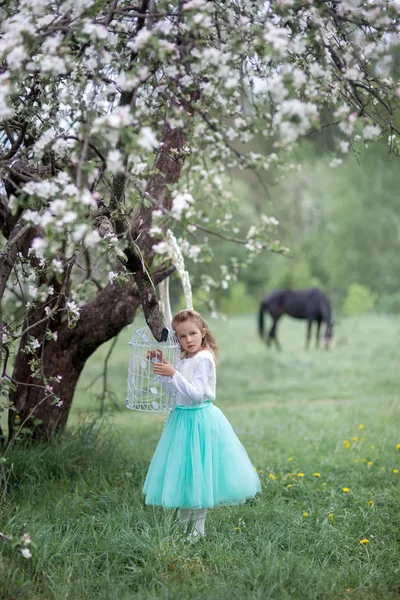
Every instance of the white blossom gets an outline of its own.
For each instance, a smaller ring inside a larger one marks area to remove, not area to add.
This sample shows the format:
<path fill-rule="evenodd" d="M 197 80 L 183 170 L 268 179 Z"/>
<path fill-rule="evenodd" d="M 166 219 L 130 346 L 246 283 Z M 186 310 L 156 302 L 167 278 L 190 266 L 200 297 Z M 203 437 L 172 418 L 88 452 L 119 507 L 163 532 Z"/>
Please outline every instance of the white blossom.
<path fill-rule="evenodd" d="M 108 36 L 108 32 L 105 26 L 100 24 L 90 23 L 89 22 L 84 25 L 83 32 L 89 34 L 92 40 L 100 39 L 98 40 L 106 40 Z"/>
<path fill-rule="evenodd" d="M 181 193 L 177 193 L 173 198 L 171 212 L 174 217 L 178 220 L 182 218 L 183 214 L 187 212 L 194 202 L 193 196 L 187 191 Z"/>
<path fill-rule="evenodd" d="M 290 32 L 285 28 L 277 27 L 271 23 L 266 23 L 266 31 L 263 36 L 265 41 L 271 44 L 274 50 L 278 55 L 283 56 L 285 55 L 289 44 L 288 33 Z"/>
<path fill-rule="evenodd" d="M 152 226 L 149 231 L 150 235 L 154 237 L 154 236 L 161 235 L 162 235 L 163 231 L 162 231 L 161 227 L 160 227 L 156 225 L 152 225 Z"/>
<path fill-rule="evenodd" d="M 62 261 L 58 259 L 53 259 L 51 263 L 54 270 L 55 271 L 58 273 L 62 274 L 64 270 L 64 266 Z"/>
<path fill-rule="evenodd" d="M 153 250 L 158 254 L 166 254 L 168 251 L 168 246 L 166 242 L 164 241 L 162 241 L 152 246 Z"/>
<path fill-rule="evenodd" d="M 42 56 L 39 61 L 39 67 L 42 72 L 47 73 L 53 73 L 57 75 L 63 75 L 67 72 L 67 68 L 65 62 L 65 60 L 58 56 Z M 32 70 L 35 70 L 36 66 L 34 63 L 30 66 Z"/>
<path fill-rule="evenodd" d="M 101 130 L 102 128 L 107 127 L 117 129 L 129 126 L 132 121 L 132 117 L 129 106 L 123 105 L 124 106 L 119 106 L 113 109 L 113 111 L 101 117 L 96 118 L 93 123 L 93 131 L 96 132 Z"/>
<path fill-rule="evenodd" d="M 107 158 L 107 167 L 112 174 L 116 174 L 124 170 L 124 166 L 122 161 L 123 159 L 121 152 L 117 149 L 109 151 Z"/>
<path fill-rule="evenodd" d="M 188 10 L 199 9 L 206 7 L 207 1 L 208 0 L 188 0 L 188 2 L 184 3 L 183 8 L 183 10 L 188 11 Z"/>
<path fill-rule="evenodd" d="M 88 248 L 93 246 L 100 242 L 102 238 L 96 230 L 93 230 L 88 232 L 85 236 L 83 241 L 84 245 Z"/>
<path fill-rule="evenodd" d="M 74 228 L 71 233 L 71 238 L 72 236 L 73 241 L 78 242 L 82 240 L 88 229 L 88 225 L 85 223 L 78 223 Z"/>
<path fill-rule="evenodd" d="M 50 202 L 49 207 L 50 211 L 55 215 L 59 215 L 63 214 L 66 210 L 67 206 L 67 204 L 66 200 L 62 199 L 57 199 Z"/>
<path fill-rule="evenodd" d="M 147 42 L 152 36 L 152 32 L 146 28 L 142 28 L 137 34 L 133 40 L 133 41 L 128 44 L 129 47 L 135 52 L 139 51 L 141 48 L 145 46 Z"/>
<path fill-rule="evenodd" d="M 339 158 L 333 158 L 329 164 L 329 165 L 331 168 L 335 168 L 339 166 L 343 163 L 343 160 Z"/>
<path fill-rule="evenodd" d="M 46 241 L 41 237 L 35 237 L 31 243 L 31 247 L 35 253 L 35 255 L 39 258 L 43 258 L 45 249 L 46 249 Z"/>
<path fill-rule="evenodd" d="M 150 151 L 158 147 L 158 142 L 156 136 L 150 127 L 145 126 L 141 128 L 138 136 L 137 141 L 138 145 L 145 150 Z"/>
<path fill-rule="evenodd" d="M 63 225 L 74 222 L 78 217 L 78 215 L 75 211 L 69 210 L 70 211 L 66 211 L 61 220 L 59 223 L 59 225 Z"/>
<path fill-rule="evenodd" d="M 366 125 L 363 130 L 363 135 L 364 139 L 371 140 L 379 136 L 381 132 L 381 128 L 376 124 L 371 124 L 373 125 Z"/>

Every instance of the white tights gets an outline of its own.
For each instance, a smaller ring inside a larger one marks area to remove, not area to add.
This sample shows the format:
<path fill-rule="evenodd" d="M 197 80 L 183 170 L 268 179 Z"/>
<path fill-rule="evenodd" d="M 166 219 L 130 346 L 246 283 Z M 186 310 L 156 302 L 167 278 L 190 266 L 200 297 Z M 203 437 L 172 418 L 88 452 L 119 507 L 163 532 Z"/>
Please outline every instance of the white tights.
<path fill-rule="evenodd" d="M 192 521 L 193 525 L 192 533 L 195 533 L 196 535 L 205 536 L 205 521 L 206 517 L 207 509 L 199 509 L 195 510 L 189 509 L 178 509 L 178 518 L 184 526 L 186 531 L 187 531 L 190 524 Z"/>

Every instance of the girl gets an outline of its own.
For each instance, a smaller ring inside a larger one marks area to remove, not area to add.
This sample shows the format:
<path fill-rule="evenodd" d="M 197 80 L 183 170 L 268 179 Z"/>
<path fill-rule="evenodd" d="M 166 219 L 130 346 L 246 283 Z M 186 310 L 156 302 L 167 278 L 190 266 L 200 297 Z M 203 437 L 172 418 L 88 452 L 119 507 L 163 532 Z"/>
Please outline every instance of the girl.
<path fill-rule="evenodd" d="M 243 503 L 247 498 L 254 497 L 261 489 L 259 478 L 248 457 L 246 452 L 223 413 L 210 402 L 215 400 L 217 344 L 200 314 L 193 310 L 181 310 L 173 317 L 172 324 L 181 347 L 181 359 L 177 370 L 163 358 L 161 351 L 150 351 L 147 358 L 160 360 L 154 364 L 154 372 L 163 379 L 164 384 L 171 386 L 176 398 L 176 407 L 170 414 L 150 465 L 143 488 L 146 504 L 179 509 L 178 516 L 187 530 L 191 519 L 193 523 L 192 533 L 188 538 L 192 541 L 205 535 L 204 528 L 207 508 Z"/>

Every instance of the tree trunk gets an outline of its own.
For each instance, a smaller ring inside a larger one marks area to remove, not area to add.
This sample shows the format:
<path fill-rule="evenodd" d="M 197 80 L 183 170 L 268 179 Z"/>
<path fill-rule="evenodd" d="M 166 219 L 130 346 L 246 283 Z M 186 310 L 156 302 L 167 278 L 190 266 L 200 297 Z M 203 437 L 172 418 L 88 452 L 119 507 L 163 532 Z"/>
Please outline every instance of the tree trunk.
<path fill-rule="evenodd" d="M 86 361 L 99 346 L 119 333 L 125 326 L 133 321 L 137 309 L 141 302 L 136 285 L 133 281 L 123 286 L 109 285 L 93 300 L 85 305 L 76 327 L 69 329 L 66 321 L 58 327 L 58 340 L 44 341 L 44 348 L 40 350 L 44 374 L 46 378 L 61 376 L 62 380 L 51 384 L 55 393 L 63 402 L 61 406 L 57 406 L 39 381 L 34 379 L 29 363 L 33 356 L 19 351 L 14 367 L 13 378 L 18 385 L 16 391 L 9 396 L 17 412 L 9 411 L 9 440 L 12 436 L 15 428 L 15 416 L 19 415 L 21 423 L 31 416 L 40 419 L 40 423 L 28 421 L 27 426 L 33 429 L 33 439 L 48 439 L 56 431 L 65 427 L 78 380 Z M 25 346 L 26 340 L 21 339 L 21 348 Z M 126 382 L 120 382 L 122 387 Z"/>

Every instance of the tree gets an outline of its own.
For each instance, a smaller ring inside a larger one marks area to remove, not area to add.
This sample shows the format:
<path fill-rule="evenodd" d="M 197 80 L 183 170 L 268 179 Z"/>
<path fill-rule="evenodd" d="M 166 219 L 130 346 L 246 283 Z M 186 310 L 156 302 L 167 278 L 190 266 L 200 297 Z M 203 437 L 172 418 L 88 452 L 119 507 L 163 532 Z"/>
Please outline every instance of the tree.
<path fill-rule="evenodd" d="M 223 188 L 230 169 L 269 169 L 278 164 L 281 153 L 286 156 L 296 141 L 313 131 L 337 124 L 342 151 L 362 140 L 390 134 L 394 151 L 399 148 L 394 116 L 400 90 L 392 79 L 385 49 L 394 43 L 399 20 L 399 3 L 349 1 L 295 0 L 219 2 L 212 0 L 143 0 L 137 5 L 128 0 L 5 0 L 0 11 L 3 32 L 0 42 L 0 88 L 1 176 L 0 231 L 3 236 L 0 267 L 0 340 L 2 396 L 24 422 L 31 415 L 37 417 L 34 435 L 42 437 L 65 425 L 79 375 L 90 353 L 132 321 L 140 304 L 154 333 L 159 339 L 163 331 L 154 286 L 172 272 L 166 230 L 173 228 L 184 253 L 199 260 L 208 253 L 208 235 L 244 244 L 250 258 L 265 248 L 285 253 L 275 235 L 275 220 L 264 215 L 244 233 L 235 219 L 235 201 Z M 236 263 L 224 267 L 221 282 L 205 281 L 203 286 L 224 285 L 235 279 Z M 254 139 L 268 138 L 275 149 L 268 157 L 253 151 Z M 10 376 L 8 358 L 18 341 L 13 372 Z M 9 411 L 9 430 L 13 434 L 15 412 Z"/>

